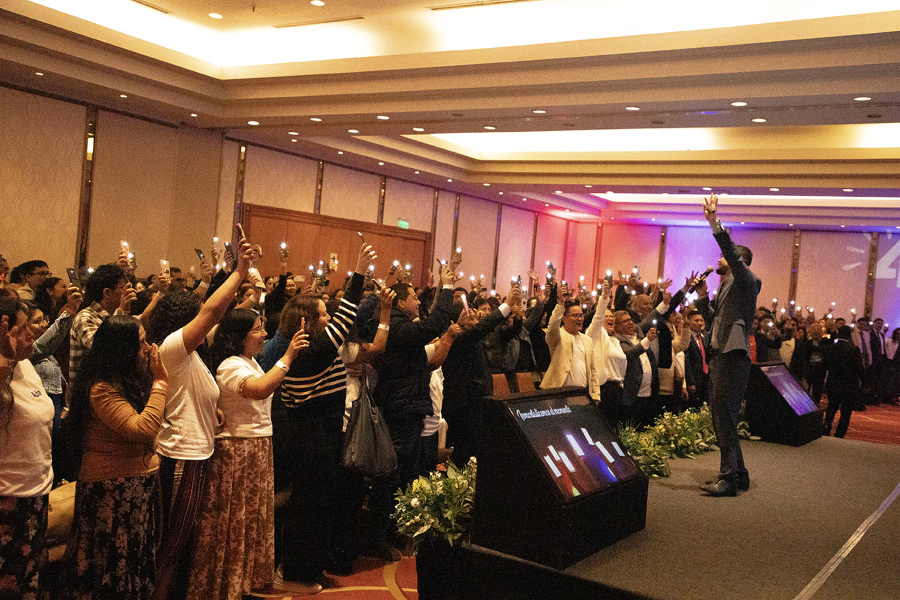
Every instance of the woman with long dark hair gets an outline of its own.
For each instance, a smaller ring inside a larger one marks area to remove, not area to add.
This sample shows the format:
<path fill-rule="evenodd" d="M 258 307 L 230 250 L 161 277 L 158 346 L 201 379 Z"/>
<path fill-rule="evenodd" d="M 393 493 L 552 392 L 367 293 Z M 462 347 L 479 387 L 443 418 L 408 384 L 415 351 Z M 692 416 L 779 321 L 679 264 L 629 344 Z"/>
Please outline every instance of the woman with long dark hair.
<path fill-rule="evenodd" d="M 96 331 L 91 349 L 74 384 L 69 418 L 82 433 L 83 456 L 76 490 L 73 532 L 67 551 L 73 570 L 66 589 L 70 598 L 90 598 L 145 599 L 153 594 L 160 513 L 158 503 L 159 483 L 158 479 L 159 461 L 155 448 L 168 390 L 167 375 L 157 347 L 148 345 L 144 329 L 136 318 L 121 315 L 109 317 Z"/>
<path fill-rule="evenodd" d="M 209 458 L 213 454 L 216 430 L 224 425 L 224 414 L 217 410 L 219 389 L 214 378 L 196 350 L 204 343 L 209 332 L 224 316 L 242 281 L 248 275 L 252 253 L 249 242 L 242 238 L 239 246 L 239 259 L 235 269 L 222 284 L 204 303 L 196 293 L 183 290 L 168 293 L 158 303 L 150 318 L 148 330 L 149 338 L 160 346 L 160 355 L 168 373 L 171 390 L 166 405 L 163 423 L 159 434 L 160 480 L 163 501 L 164 527 L 157 570 L 156 599 L 182 598 L 187 588 L 190 563 L 190 550 Z"/>
<path fill-rule="evenodd" d="M 33 302 L 44 314 L 47 318 L 49 323 L 52 324 L 58 316 L 61 309 L 66 305 L 67 291 L 69 287 L 63 280 L 57 277 L 48 277 L 37 285 Z"/>
<path fill-rule="evenodd" d="M 0 409 L 0 533 L 0 598 L 47 598 L 47 593 L 42 589 L 39 576 L 47 557 L 45 542 L 48 518 L 48 497 L 53 481 L 51 457 L 51 431 L 54 413 L 53 404 L 44 391 L 40 378 L 29 360 L 33 350 L 34 336 L 27 324 L 26 306 L 15 297 L 0 298 Z"/>
<path fill-rule="evenodd" d="M 265 338 L 265 330 L 257 313 L 247 309 L 234 309 L 225 315 L 216 330 L 210 352 L 210 369 L 215 372 L 220 391 L 218 406 L 225 414 L 226 426 L 216 437 L 215 450 L 209 463 L 192 558 L 188 598 L 207 600 L 213 598 L 239 600 L 252 590 L 265 588 L 274 581 L 274 484 L 271 409 L 272 397 L 297 354 L 308 345 L 307 334 L 300 330 L 295 334 L 281 359 L 266 373 L 253 358 L 261 351 Z"/>

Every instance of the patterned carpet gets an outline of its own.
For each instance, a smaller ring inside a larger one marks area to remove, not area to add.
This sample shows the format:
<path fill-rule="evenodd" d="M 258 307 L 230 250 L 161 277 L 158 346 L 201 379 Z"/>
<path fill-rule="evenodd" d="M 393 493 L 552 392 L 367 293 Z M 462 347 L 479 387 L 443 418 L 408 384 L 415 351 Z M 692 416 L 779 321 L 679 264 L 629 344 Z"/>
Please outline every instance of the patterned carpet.
<path fill-rule="evenodd" d="M 854 440 L 893 445 L 900 445 L 900 406 L 890 404 L 868 405 L 865 412 L 853 412 L 848 431 L 845 438 Z M 835 427 L 838 422 L 835 418 Z"/>

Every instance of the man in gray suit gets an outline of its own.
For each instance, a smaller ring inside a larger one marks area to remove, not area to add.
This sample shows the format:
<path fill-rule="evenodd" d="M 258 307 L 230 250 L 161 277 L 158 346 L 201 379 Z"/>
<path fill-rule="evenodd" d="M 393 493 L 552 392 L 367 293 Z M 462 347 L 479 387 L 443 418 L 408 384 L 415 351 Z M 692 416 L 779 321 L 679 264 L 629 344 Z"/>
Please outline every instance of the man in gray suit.
<path fill-rule="evenodd" d="M 749 474 L 744 464 L 737 428 L 741 404 L 747 385 L 751 366 L 749 336 L 761 282 L 749 268 L 752 261 L 752 252 L 745 246 L 735 245 L 717 217 L 717 196 L 713 194 L 704 201 L 704 213 L 722 253 L 716 271 L 721 277 L 720 288 L 708 311 L 710 327 L 708 355 L 712 420 L 721 452 L 720 472 L 718 478 L 701 487 L 708 495 L 716 497 L 737 495 L 737 489 L 749 489 Z"/>

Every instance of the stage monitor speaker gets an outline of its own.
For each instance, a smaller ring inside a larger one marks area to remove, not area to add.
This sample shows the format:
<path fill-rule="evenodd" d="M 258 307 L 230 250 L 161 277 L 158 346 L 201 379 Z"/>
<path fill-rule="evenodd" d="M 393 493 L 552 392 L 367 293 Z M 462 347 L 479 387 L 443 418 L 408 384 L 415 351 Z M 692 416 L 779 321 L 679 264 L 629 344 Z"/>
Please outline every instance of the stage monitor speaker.
<path fill-rule="evenodd" d="M 796 446 L 801 446 L 822 436 L 823 422 L 822 412 L 800 385 L 783 363 L 762 363 L 752 365 L 745 397 L 745 416 L 752 434 L 770 442 Z"/>
<path fill-rule="evenodd" d="M 634 460 L 626 452 L 603 416 L 582 388 L 558 388 L 510 395 L 501 399 L 485 398 L 482 404 L 482 431 L 472 538 L 473 543 L 501 552 L 555 568 L 563 569 L 644 528 L 646 520 L 648 481 Z"/>

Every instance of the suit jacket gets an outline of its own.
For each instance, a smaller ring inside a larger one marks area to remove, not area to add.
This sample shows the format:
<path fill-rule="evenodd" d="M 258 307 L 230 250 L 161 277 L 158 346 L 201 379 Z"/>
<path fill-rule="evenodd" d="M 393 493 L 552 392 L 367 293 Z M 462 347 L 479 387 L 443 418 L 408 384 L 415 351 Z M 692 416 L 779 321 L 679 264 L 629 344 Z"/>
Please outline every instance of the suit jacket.
<path fill-rule="evenodd" d="M 562 316 L 565 310 L 564 304 L 556 304 L 550 319 L 546 335 L 546 340 L 551 352 L 551 360 L 550 365 L 544 376 L 541 385 L 541 389 L 549 389 L 563 386 L 571 368 L 573 357 L 572 345 L 575 337 L 560 326 Z M 599 401 L 600 397 L 599 393 L 598 374 L 594 367 L 594 352 L 592 339 L 583 333 L 579 332 L 577 337 L 583 342 L 589 393 L 593 399 Z"/>
<path fill-rule="evenodd" d="M 505 318 L 498 307 L 473 326 L 462 331 L 454 341 L 442 366 L 443 378 L 443 410 L 448 412 L 468 406 L 479 406 L 483 397 L 493 395 L 493 380 L 482 341 L 504 321 Z"/>
<path fill-rule="evenodd" d="M 718 352 L 725 353 L 737 350 L 749 354 L 749 332 L 754 316 L 758 294 L 761 288 L 761 281 L 740 258 L 735 245 L 726 230 L 713 234 L 731 271 L 731 276 L 723 278 L 717 297 L 711 303 L 698 301 L 700 311 L 704 312 L 701 306 L 708 307 L 706 311 L 707 321 L 711 323 L 708 350 L 713 349 Z"/>
<path fill-rule="evenodd" d="M 626 406 L 633 405 L 640 389 L 643 378 L 643 369 L 640 357 L 645 351 L 641 343 L 633 344 L 633 338 L 616 335 L 627 358 L 627 363 L 625 377 L 623 383 L 624 390 L 622 404 Z M 659 392 L 659 379 L 657 359 L 653 352 L 646 351 L 649 359 L 652 373 L 651 396 L 656 396 Z"/>
<path fill-rule="evenodd" d="M 703 373 L 703 365 L 704 359 L 697 342 L 692 335 L 688 347 L 685 351 L 685 378 L 688 386 L 696 386 L 705 385 L 709 375 Z M 704 337 L 704 345 L 708 345 Z M 704 336 L 704 332 L 699 335 Z"/>
<path fill-rule="evenodd" d="M 834 344 L 826 347 L 825 354 L 825 363 L 828 374 L 825 386 L 826 393 L 830 396 L 851 396 L 857 393 L 863 372 L 862 358 L 860 349 L 847 340 L 838 339 Z"/>

